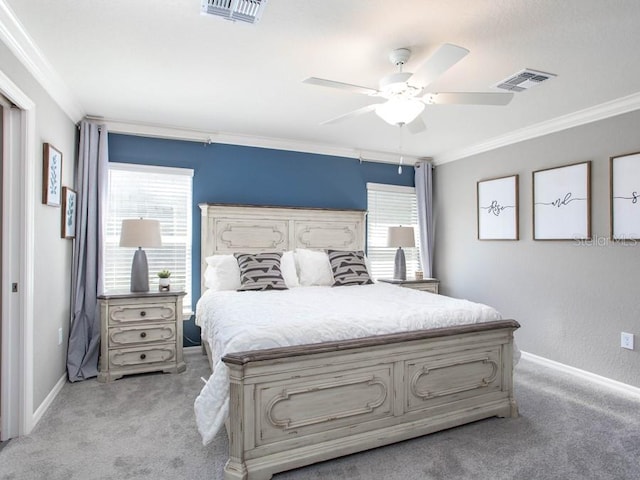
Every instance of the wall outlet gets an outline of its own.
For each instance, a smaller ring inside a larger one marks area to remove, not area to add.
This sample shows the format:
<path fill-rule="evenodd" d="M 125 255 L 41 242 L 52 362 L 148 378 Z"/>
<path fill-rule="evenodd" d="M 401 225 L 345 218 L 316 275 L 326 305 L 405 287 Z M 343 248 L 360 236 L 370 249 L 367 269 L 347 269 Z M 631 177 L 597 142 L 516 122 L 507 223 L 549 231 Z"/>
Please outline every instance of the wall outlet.
<path fill-rule="evenodd" d="M 621 332 L 621 348 L 629 349 L 630 350 L 634 350 L 634 334 L 631 333 Z"/>
<path fill-rule="evenodd" d="M 58 345 L 61 345 L 63 342 L 63 330 L 61 326 L 58 330 Z"/>

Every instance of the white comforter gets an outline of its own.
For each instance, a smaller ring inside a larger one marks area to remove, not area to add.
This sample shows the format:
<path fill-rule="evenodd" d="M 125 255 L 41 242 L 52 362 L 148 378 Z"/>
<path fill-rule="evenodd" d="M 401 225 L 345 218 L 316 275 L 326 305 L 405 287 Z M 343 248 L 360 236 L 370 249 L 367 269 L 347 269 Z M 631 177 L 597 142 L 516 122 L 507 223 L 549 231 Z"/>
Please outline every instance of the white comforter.
<path fill-rule="evenodd" d="M 228 371 L 221 359 L 226 353 L 363 337 L 367 336 L 498 320 L 502 318 L 496 310 L 485 305 L 381 283 L 371 285 L 340 287 L 301 287 L 283 291 L 245 292 L 225 291 L 204 293 L 197 305 L 196 324 L 203 328 L 203 339 L 211 345 L 214 371 L 195 401 L 196 420 L 204 444 L 211 442 L 228 415 Z"/>

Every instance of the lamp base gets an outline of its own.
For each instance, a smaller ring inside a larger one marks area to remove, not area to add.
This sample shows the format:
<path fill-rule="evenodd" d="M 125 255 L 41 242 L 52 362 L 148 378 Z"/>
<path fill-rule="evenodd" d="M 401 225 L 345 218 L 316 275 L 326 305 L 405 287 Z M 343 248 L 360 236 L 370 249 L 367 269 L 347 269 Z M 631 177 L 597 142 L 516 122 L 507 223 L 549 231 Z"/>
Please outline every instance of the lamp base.
<path fill-rule="evenodd" d="M 401 247 L 398 247 L 395 258 L 394 271 L 394 279 L 399 280 L 406 280 L 406 264 L 404 252 Z"/>
<path fill-rule="evenodd" d="M 135 252 L 133 259 L 131 271 L 131 277 L 130 292 L 149 292 L 149 281 L 148 266 L 146 254 L 142 248 L 138 248 Z"/>

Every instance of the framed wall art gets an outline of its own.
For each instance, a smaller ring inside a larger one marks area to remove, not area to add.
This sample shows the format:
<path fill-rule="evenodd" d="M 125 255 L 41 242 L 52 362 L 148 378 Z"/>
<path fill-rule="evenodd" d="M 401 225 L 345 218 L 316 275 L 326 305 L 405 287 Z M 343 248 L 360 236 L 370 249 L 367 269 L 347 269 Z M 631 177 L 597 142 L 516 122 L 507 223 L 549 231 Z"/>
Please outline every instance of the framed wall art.
<path fill-rule="evenodd" d="M 535 240 L 578 240 L 591 238 L 591 220 L 590 177 L 591 161 L 547 169 L 533 172 L 533 235 Z"/>
<path fill-rule="evenodd" d="M 62 153 L 49 143 L 43 144 L 43 192 L 42 203 L 51 206 L 60 206 L 62 193 L 61 190 L 62 163 Z"/>
<path fill-rule="evenodd" d="M 518 187 L 519 179 L 518 175 L 477 181 L 477 216 L 478 240 L 519 240 Z"/>
<path fill-rule="evenodd" d="M 61 237 L 69 239 L 76 237 L 76 210 L 77 198 L 76 191 L 67 187 L 62 187 L 62 220 Z"/>
<path fill-rule="evenodd" d="M 611 223 L 611 239 L 616 240 L 640 240 L 640 152 L 612 157 L 610 159 Z"/>

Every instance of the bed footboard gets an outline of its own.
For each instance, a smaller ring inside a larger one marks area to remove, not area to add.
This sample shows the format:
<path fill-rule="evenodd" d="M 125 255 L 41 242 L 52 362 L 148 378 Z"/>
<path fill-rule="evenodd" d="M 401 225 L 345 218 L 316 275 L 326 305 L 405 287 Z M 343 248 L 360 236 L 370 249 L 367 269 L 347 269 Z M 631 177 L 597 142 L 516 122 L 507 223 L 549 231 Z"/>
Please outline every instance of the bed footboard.
<path fill-rule="evenodd" d="M 230 419 L 229 430 L 230 456 L 225 468 L 225 480 L 267 480 L 275 473 L 419 436 L 492 416 L 515 417 L 518 413 L 513 391 L 513 332 L 520 326 L 516 321 L 506 320 L 487 323 L 380 336 L 344 341 L 230 354 L 222 358 L 230 370 Z"/>

